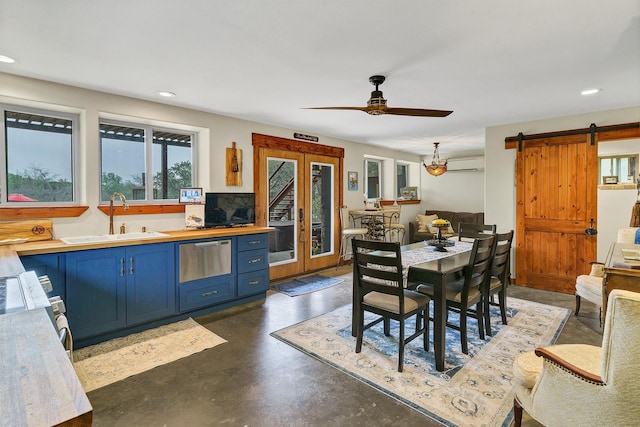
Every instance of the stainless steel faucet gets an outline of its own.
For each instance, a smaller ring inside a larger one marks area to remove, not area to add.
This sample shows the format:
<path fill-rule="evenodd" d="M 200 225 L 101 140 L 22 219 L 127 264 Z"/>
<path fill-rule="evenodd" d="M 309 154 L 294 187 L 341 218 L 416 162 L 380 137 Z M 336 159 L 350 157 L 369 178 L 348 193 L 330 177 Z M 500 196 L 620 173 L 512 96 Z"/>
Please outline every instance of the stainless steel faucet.
<path fill-rule="evenodd" d="M 110 197 L 109 220 L 110 218 L 109 227 L 109 234 L 112 235 L 114 234 L 114 227 L 113 223 L 114 211 L 114 198 L 119 197 L 122 203 L 124 210 L 128 210 L 129 206 L 126 201 L 125 197 L 122 193 L 118 192 L 114 192 Z"/>

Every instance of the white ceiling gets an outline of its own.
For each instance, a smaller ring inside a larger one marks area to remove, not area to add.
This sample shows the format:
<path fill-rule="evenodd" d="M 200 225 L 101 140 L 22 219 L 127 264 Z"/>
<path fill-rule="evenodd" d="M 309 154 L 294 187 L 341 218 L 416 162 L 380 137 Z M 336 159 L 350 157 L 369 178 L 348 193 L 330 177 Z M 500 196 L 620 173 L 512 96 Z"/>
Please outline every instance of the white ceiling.
<path fill-rule="evenodd" d="M 420 154 L 432 154 L 434 141 L 441 141 L 441 155 L 461 157 L 481 154 L 484 149 L 484 128 L 489 126 L 640 105 L 640 0 L 414 0 L 179 0 L 0 0 L 0 53 L 17 59 L 16 64 L 0 64 L 0 71 L 172 104 L 292 129 L 307 134 L 328 136 Z M 359 111 L 303 110 L 306 106 L 365 106 L 373 88 L 367 78 L 382 73 L 388 80 L 380 87 L 390 107 L 427 108 L 455 111 L 446 118 L 371 116 Z M 601 94 L 581 97 L 581 89 L 602 88 Z M 177 97 L 165 100 L 155 93 L 161 90 L 176 92 Z"/>

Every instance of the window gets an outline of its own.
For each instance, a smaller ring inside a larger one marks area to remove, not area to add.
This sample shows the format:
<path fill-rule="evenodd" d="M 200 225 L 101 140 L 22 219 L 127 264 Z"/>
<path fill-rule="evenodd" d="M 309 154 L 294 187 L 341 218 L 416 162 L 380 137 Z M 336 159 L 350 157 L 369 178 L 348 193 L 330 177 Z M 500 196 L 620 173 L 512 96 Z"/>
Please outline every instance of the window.
<path fill-rule="evenodd" d="M 377 159 L 365 158 L 365 182 L 366 186 L 365 191 L 367 198 L 381 198 L 382 196 L 381 180 L 382 170 L 382 161 Z"/>
<path fill-rule="evenodd" d="M 54 202 L 58 204 L 70 204 L 76 200 L 74 181 L 75 182 L 74 154 L 76 142 L 78 115 L 10 106 L 0 106 L 4 120 L 4 130 L 0 147 L 0 189 L 6 189 L 1 196 L 1 203 L 10 205 L 31 204 Z"/>
<path fill-rule="evenodd" d="M 179 199 L 179 189 L 193 187 L 193 146 L 196 134 L 167 129 L 162 129 L 150 126 L 100 121 L 101 168 L 101 200 L 106 202 L 114 192 L 120 192 L 129 200 L 143 200 L 147 201 L 175 199 Z"/>
<path fill-rule="evenodd" d="M 409 165 L 402 163 L 397 163 L 396 167 L 397 171 L 396 182 L 396 196 L 401 198 L 401 189 L 408 186 L 409 170 Z"/>
<path fill-rule="evenodd" d="M 636 183 L 636 178 L 638 174 L 638 155 L 617 155 L 613 156 L 603 156 L 599 157 L 599 184 Z"/>

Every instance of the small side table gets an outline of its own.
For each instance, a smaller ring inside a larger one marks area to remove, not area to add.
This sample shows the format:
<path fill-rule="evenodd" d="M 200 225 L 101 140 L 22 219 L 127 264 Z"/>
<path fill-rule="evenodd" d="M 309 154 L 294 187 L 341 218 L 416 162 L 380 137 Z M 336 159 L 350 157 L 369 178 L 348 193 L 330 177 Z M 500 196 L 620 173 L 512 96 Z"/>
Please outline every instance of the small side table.
<path fill-rule="evenodd" d="M 624 259 L 621 249 L 640 249 L 640 245 L 621 243 L 613 243 L 611 246 L 605 262 L 604 270 L 603 291 L 603 318 L 605 318 L 609 293 L 614 289 L 622 289 L 640 293 L 640 269 L 623 267 L 624 264 L 630 264 L 634 261 L 628 261 Z"/>

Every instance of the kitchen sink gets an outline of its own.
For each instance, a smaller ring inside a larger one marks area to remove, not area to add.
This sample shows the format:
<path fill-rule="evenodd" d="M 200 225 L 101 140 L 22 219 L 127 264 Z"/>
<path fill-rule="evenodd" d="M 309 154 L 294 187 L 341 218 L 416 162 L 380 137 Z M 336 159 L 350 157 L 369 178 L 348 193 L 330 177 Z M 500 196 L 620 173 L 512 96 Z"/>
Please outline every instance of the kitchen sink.
<path fill-rule="evenodd" d="M 59 240 L 68 245 L 76 245 L 96 243 L 131 240 L 138 240 L 155 238 L 168 237 L 168 235 L 160 232 L 135 232 L 131 233 L 108 235 L 90 235 L 84 236 L 64 237 Z"/>

